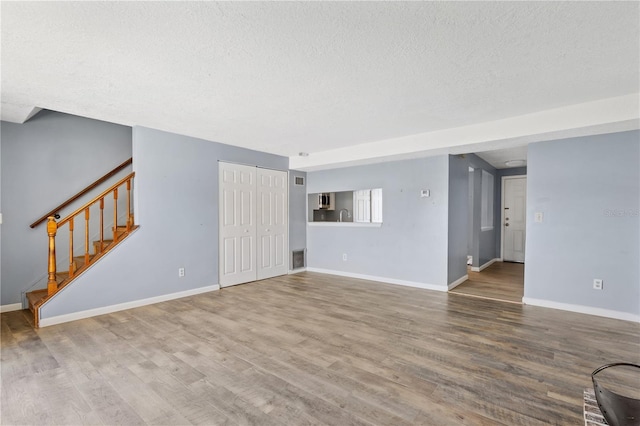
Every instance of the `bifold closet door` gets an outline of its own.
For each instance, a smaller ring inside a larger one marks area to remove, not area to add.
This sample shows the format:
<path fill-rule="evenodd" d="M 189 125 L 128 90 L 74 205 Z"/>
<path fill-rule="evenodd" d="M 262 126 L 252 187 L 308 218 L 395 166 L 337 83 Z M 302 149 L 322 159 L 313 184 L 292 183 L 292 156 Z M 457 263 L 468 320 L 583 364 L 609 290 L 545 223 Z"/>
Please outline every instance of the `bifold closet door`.
<path fill-rule="evenodd" d="M 286 274 L 288 273 L 288 178 L 287 172 L 257 168 L 257 279 L 264 279 Z"/>
<path fill-rule="evenodd" d="M 248 166 L 219 162 L 219 171 L 219 284 L 223 287 L 256 280 L 257 275 L 256 266 L 256 204 L 256 168 Z"/>
<path fill-rule="evenodd" d="M 241 165 L 219 162 L 219 284 L 224 287 L 287 274 L 289 266 L 288 261 L 288 172 L 271 170 Z"/>

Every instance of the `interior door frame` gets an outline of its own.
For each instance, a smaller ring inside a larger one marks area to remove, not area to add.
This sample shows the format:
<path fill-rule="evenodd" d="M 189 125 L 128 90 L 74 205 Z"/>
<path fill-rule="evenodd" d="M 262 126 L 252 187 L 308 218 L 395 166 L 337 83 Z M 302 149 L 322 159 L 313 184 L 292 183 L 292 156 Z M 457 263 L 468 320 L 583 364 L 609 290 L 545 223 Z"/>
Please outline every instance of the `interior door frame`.
<path fill-rule="evenodd" d="M 501 231 L 500 252 L 500 262 L 504 261 L 504 253 L 505 221 L 505 181 L 511 179 L 523 178 L 527 179 L 527 174 L 523 175 L 502 176 L 501 181 L 501 220 L 500 227 Z M 525 213 L 525 230 L 526 228 L 527 220 L 527 216 Z"/>

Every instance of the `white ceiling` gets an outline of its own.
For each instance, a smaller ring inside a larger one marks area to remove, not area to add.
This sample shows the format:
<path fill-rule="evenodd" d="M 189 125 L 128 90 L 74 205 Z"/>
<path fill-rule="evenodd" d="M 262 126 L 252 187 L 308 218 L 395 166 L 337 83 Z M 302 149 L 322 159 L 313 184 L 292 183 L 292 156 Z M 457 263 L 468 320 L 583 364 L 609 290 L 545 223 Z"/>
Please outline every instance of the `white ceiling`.
<path fill-rule="evenodd" d="M 478 152 L 477 155 L 497 169 L 511 168 L 515 166 L 508 166 L 504 163 L 508 161 L 517 160 L 527 160 L 527 145 L 523 146 L 519 146 L 497 150 Z"/>
<path fill-rule="evenodd" d="M 292 167 L 310 170 L 336 165 L 447 152 L 505 148 L 551 137 L 638 128 L 639 56 L 639 2 L 5 2 L 1 3 L 2 120 L 23 121 L 40 107 L 127 125 L 140 125 L 292 157 Z M 311 153 L 308 157 L 296 157 L 302 151 Z"/>

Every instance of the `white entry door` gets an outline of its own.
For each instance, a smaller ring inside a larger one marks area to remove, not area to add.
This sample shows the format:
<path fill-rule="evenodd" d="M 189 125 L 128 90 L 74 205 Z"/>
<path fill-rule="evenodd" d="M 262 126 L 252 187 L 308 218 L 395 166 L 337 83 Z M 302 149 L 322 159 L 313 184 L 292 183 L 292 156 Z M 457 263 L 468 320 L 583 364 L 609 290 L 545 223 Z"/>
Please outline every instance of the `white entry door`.
<path fill-rule="evenodd" d="M 219 162 L 219 169 L 219 280 L 220 286 L 224 287 L 287 274 L 288 270 L 288 172 L 271 170 L 248 166 Z"/>
<path fill-rule="evenodd" d="M 287 274 L 288 270 L 288 176 L 286 172 L 257 168 L 257 236 L 258 240 L 257 255 L 257 279 L 264 279 L 276 276 Z"/>
<path fill-rule="evenodd" d="M 219 162 L 219 169 L 219 258 L 219 284 L 223 287 L 256 280 L 257 275 L 256 268 L 256 233 L 255 210 L 256 188 L 256 168 L 247 166 Z"/>
<path fill-rule="evenodd" d="M 505 177 L 503 181 L 503 223 L 502 227 L 503 243 L 503 260 L 523 263 L 525 259 L 526 221 L 526 177 Z"/>

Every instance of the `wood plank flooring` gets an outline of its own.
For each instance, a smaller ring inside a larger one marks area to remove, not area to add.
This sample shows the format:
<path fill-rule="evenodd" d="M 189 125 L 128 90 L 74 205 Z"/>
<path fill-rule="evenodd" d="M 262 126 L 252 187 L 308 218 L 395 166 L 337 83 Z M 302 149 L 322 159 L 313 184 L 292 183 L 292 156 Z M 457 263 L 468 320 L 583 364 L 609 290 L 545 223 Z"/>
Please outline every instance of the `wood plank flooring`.
<path fill-rule="evenodd" d="M 524 264 L 518 263 L 500 262 L 496 262 L 480 272 L 475 272 L 468 270 L 469 279 L 463 283 L 451 290 L 453 293 L 476 297 L 505 301 L 515 303 L 522 303 L 522 299 L 524 294 Z"/>
<path fill-rule="evenodd" d="M 241 424 L 278 425 L 326 424 L 331 425 L 581 425 L 583 389 L 590 387 L 590 374 L 597 366 L 614 361 L 640 362 L 640 324 L 361 280 L 310 273 L 302 273 L 229 288 L 214 292 L 36 330 L 31 327 L 27 310 L 1 314 L 1 420 L 2 425 L 33 424 L 189 424 L 228 425 Z"/>

